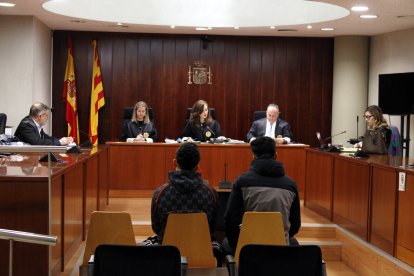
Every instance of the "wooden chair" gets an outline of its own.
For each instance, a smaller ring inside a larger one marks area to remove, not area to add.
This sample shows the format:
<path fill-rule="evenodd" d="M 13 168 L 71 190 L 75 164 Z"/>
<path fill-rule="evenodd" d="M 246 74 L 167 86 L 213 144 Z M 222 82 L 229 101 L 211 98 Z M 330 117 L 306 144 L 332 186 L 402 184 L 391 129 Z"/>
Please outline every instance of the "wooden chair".
<path fill-rule="evenodd" d="M 93 255 L 97 246 L 101 244 L 135 245 L 136 245 L 135 236 L 133 230 L 131 218 L 129 213 L 121 212 L 110 212 L 96 211 L 92 213 L 90 223 L 89 230 L 86 241 L 85 250 L 83 258 L 83 265 L 87 265 L 91 255 Z"/>
<path fill-rule="evenodd" d="M 211 242 L 210 229 L 208 224 L 207 215 L 204 213 L 170 213 L 168 216 L 167 223 L 162 244 L 165 245 L 171 245 L 175 246 L 180 250 L 181 256 L 185 256 L 187 259 L 189 268 L 213 268 L 217 267 L 217 261 L 214 256 Z"/>
<path fill-rule="evenodd" d="M 245 212 L 243 218 L 239 236 L 235 253 L 235 259 L 236 263 L 238 263 L 240 251 L 243 246 L 249 244 L 287 245 L 284 229 L 283 221 L 282 216 L 280 212 Z"/>

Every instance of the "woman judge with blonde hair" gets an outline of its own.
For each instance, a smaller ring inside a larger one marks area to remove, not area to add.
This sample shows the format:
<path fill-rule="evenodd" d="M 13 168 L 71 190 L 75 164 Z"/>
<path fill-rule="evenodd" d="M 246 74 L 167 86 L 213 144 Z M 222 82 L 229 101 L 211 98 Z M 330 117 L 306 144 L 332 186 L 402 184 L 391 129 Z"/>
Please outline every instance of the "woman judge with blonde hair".
<path fill-rule="evenodd" d="M 132 119 L 124 121 L 123 132 L 123 140 L 127 140 L 129 138 L 133 138 L 133 142 L 152 142 L 157 141 L 157 131 L 153 122 L 150 121 L 148 111 L 148 105 L 142 101 L 138 101 L 135 105 L 132 115 Z"/>

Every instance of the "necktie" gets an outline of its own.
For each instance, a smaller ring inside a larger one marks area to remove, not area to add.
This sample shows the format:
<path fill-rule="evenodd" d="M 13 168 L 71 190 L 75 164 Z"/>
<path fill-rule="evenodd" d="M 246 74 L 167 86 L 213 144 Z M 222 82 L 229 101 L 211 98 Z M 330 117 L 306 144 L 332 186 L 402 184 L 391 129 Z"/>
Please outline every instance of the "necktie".
<path fill-rule="evenodd" d="M 271 123 L 267 130 L 266 136 L 269 137 L 274 138 L 274 135 L 273 126 Z"/>
<path fill-rule="evenodd" d="M 43 140 L 45 134 L 42 128 L 40 132 L 40 136 Z"/>

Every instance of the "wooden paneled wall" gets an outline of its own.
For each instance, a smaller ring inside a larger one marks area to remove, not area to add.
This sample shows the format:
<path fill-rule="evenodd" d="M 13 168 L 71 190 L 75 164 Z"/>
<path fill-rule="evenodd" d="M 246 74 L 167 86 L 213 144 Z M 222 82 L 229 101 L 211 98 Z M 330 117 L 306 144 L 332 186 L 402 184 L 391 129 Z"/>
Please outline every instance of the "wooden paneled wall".
<path fill-rule="evenodd" d="M 314 133 L 319 130 L 325 137 L 330 136 L 331 124 L 333 64 L 333 38 L 264 37 L 208 36 L 211 41 L 205 50 L 200 35 L 176 35 L 55 31 L 53 36 L 53 134 L 60 137 L 66 135 L 65 108 L 61 98 L 67 57 L 68 37 L 72 37 L 78 98 L 79 122 L 81 130 L 88 133 L 93 53 L 91 41 L 97 39 L 101 65 L 106 104 L 100 111 L 99 136 L 99 143 L 117 139 L 122 135 L 123 112 L 124 106 L 132 106 L 139 100 L 145 101 L 153 108 L 160 141 L 167 137 L 176 139 L 180 136 L 185 123 L 185 112 L 197 99 L 205 99 L 210 107 L 214 107 L 224 135 L 231 138 L 244 140 L 252 122 L 252 115 L 254 110 L 264 110 L 269 103 L 278 103 L 283 118 L 290 122 L 296 141 L 313 145 L 318 144 Z M 188 85 L 188 68 L 196 61 L 202 61 L 212 68 L 212 85 Z M 81 143 L 87 139 L 86 134 L 81 134 Z"/>

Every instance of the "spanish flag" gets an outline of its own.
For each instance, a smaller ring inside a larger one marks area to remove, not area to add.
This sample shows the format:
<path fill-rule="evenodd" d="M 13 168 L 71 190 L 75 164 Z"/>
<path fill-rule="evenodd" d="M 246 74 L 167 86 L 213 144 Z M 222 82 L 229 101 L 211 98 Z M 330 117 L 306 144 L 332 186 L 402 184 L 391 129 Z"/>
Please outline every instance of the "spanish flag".
<path fill-rule="evenodd" d="M 77 98 L 76 83 L 74 66 L 72 46 L 71 38 L 69 38 L 68 45 L 68 55 L 67 59 L 66 70 L 64 80 L 62 99 L 65 104 L 66 101 L 66 119 L 68 127 L 68 136 L 71 136 L 76 144 L 79 144 L 79 126 L 78 121 L 77 102 Z"/>
<path fill-rule="evenodd" d="M 92 144 L 94 147 L 98 145 L 98 118 L 99 112 L 98 114 L 100 108 L 105 105 L 104 92 L 103 88 L 101 72 L 97 47 L 96 40 L 92 42 L 94 53 L 93 71 L 92 80 L 91 105 L 90 108 L 90 121 L 89 134 Z"/>

